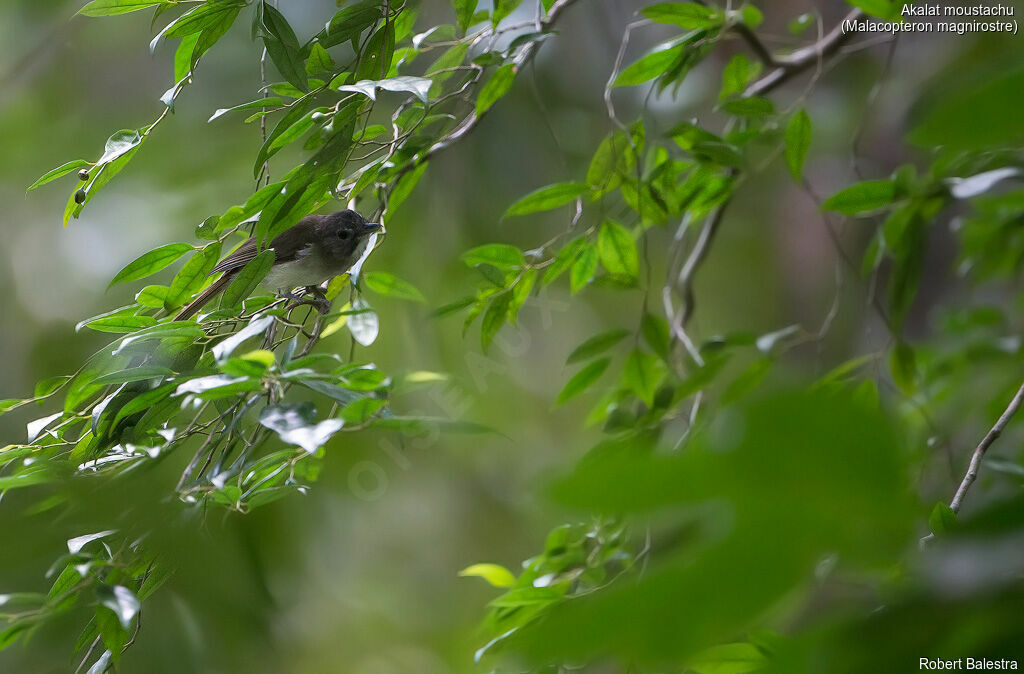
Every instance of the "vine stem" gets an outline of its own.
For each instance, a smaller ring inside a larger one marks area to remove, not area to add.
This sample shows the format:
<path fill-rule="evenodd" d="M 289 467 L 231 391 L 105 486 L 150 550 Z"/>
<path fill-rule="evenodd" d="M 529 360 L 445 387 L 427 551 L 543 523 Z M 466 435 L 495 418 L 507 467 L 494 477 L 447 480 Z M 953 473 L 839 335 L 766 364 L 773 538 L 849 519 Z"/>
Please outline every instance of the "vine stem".
<path fill-rule="evenodd" d="M 854 36 L 855 31 L 843 32 L 843 24 L 865 17 L 861 10 L 853 10 L 830 31 L 812 44 L 784 56 L 774 56 L 753 31 L 736 30 L 740 37 L 744 39 L 760 59 L 775 69 L 754 82 L 743 93 L 744 98 L 764 95 L 835 54 Z M 731 199 L 727 199 L 709 215 L 694 247 L 681 266 L 674 286 L 682 302 L 682 307 L 668 315 L 673 336 L 686 347 L 691 356 L 696 352 L 686 331 L 686 326 L 693 314 L 695 303 L 692 284 L 697 271 L 708 255 L 715 236 L 719 229 Z M 677 242 L 683 240 L 682 232 L 689 226 L 689 220 L 684 218 L 676 238 Z M 666 310 L 671 310 L 670 292 L 664 294 Z M 734 179 L 740 175 L 735 169 L 730 171 L 729 178 Z"/>
<path fill-rule="evenodd" d="M 969 489 L 976 479 L 979 471 L 982 459 L 989 448 L 1000 436 L 1010 421 L 1024 403 L 1024 384 L 1023 382 L 1009 404 L 996 422 L 987 433 L 974 451 L 966 473 L 950 504 L 950 508 L 954 513 L 958 513 Z"/>
<path fill-rule="evenodd" d="M 420 155 L 415 162 L 410 162 L 408 170 L 429 160 L 434 156 L 455 144 L 474 129 L 487 111 L 478 115 L 474 112 L 467 116 L 461 124 L 444 137 L 432 145 Z M 577 0 L 557 0 L 550 8 L 546 19 L 540 22 L 542 31 L 550 28 L 563 12 Z M 517 56 L 513 65 L 513 69 L 516 74 L 532 60 L 537 51 L 539 42 L 533 41 L 527 44 Z"/>

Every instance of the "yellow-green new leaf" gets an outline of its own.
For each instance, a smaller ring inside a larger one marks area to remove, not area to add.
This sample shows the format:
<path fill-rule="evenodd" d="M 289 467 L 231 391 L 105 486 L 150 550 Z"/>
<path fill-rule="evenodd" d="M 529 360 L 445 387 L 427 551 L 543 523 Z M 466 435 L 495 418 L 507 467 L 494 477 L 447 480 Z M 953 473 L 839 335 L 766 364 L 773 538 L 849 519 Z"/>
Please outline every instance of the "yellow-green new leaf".
<path fill-rule="evenodd" d="M 512 586 L 515 581 L 515 576 L 508 570 L 504 567 L 496 564 L 484 563 L 472 565 L 458 572 L 458 575 L 462 577 L 478 577 L 483 579 L 491 585 L 495 587 L 503 588 Z"/>

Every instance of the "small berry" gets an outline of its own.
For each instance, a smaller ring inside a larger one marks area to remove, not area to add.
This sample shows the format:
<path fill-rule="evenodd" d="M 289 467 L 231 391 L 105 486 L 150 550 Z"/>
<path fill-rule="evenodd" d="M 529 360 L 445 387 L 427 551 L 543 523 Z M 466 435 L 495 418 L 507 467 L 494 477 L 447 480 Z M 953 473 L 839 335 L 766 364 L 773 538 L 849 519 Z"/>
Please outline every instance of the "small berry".
<path fill-rule="evenodd" d="M 83 204 L 86 199 L 86 193 L 84 189 L 80 189 L 74 194 L 74 199 L 77 204 Z"/>
<path fill-rule="evenodd" d="M 81 181 L 87 181 L 90 176 L 89 170 L 84 168 L 78 172 L 78 176 Z"/>

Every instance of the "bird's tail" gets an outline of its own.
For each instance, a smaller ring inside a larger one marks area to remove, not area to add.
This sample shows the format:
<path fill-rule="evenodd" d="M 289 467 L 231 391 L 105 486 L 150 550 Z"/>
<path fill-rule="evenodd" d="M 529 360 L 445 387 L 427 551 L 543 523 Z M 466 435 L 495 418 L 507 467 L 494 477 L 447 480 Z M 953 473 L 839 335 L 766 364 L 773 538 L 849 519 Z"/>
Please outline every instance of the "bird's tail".
<path fill-rule="evenodd" d="M 193 316 L 207 304 L 211 298 L 226 288 L 234 276 L 233 274 L 224 274 L 220 278 L 205 289 L 180 311 L 175 317 L 174 321 L 182 321 L 190 319 Z"/>

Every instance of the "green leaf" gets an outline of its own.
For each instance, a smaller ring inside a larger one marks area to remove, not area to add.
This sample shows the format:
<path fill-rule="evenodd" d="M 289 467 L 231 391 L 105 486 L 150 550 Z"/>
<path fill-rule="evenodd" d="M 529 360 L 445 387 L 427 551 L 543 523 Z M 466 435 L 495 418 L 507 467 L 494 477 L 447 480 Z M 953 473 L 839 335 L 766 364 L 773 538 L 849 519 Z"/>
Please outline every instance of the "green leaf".
<path fill-rule="evenodd" d="M 667 321 L 663 318 L 649 313 L 645 313 L 642 319 L 641 326 L 641 331 L 645 341 L 658 356 L 667 362 L 671 348 L 671 339 L 669 327 Z"/>
<path fill-rule="evenodd" d="M 64 375 L 60 375 L 42 380 L 37 383 L 34 389 L 33 398 L 43 398 L 51 394 L 62 387 L 71 377 Z"/>
<path fill-rule="evenodd" d="M 598 258 L 597 251 L 593 244 L 587 243 L 582 249 L 572 264 L 570 271 L 570 287 L 573 294 L 577 293 L 580 290 L 590 281 L 596 271 Z"/>
<path fill-rule="evenodd" d="M 375 80 L 387 77 L 393 57 L 395 44 L 394 23 L 386 22 L 375 31 L 360 54 L 360 59 L 354 75 L 356 81 L 368 79 Z"/>
<path fill-rule="evenodd" d="M 240 305 L 264 279 L 272 267 L 275 259 L 275 252 L 271 249 L 264 249 L 252 260 L 245 265 L 235 276 L 223 293 L 220 306 L 224 308 L 233 308 Z"/>
<path fill-rule="evenodd" d="M 227 15 L 232 17 L 238 13 L 241 3 L 222 1 L 218 2 L 210 2 L 198 6 L 182 15 L 166 27 L 163 32 L 164 36 L 170 38 L 181 38 L 200 33 L 207 28 L 221 23 Z"/>
<path fill-rule="evenodd" d="M 389 273 L 379 272 L 365 272 L 362 277 L 362 281 L 368 289 L 385 296 L 417 302 L 425 302 L 425 299 L 420 291 L 410 283 Z"/>
<path fill-rule="evenodd" d="M 634 393 L 649 407 L 653 406 L 655 393 L 665 374 L 665 370 L 658 359 L 653 355 L 639 349 L 634 349 L 628 357 L 623 370 L 623 385 Z"/>
<path fill-rule="evenodd" d="M 493 586 L 501 588 L 512 586 L 515 582 L 515 577 L 509 570 L 502 566 L 496 564 L 478 563 L 465 568 L 458 572 L 459 577 L 479 577 L 483 579 Z"/>
<path fill-rule="evenodd" d="M 787 28 L 790 34 L 795 35 L 800 35 L 808 28 L 814 24 L 816 20 L 816 15 L 811 12 L 807 12 L 798 16 L 789 22 Z"/>
<path fill-rule="evenodd" d="M 594 336 L 588 339 L 575 348 L 568 357 L 566 363 L 570 364 L 589 359 L 606 351 L 616 345 L 629 335 L 631 331 L 624 329 L 614 329 Z"/>
<path fill-rule="evenodd" d="M 761 71 L 761 63 L 753 62 L 743 53 L 737 53 L 730 61 L 723 70 L 722 77 L 722 86 L 719 96 L 720 100 L 724 100 L 734 95 L 740 94 L 746 89 L 748 85 Z"/>
<path fill-rule="evenodd" d="M 168 397 L 177 386 L 175 383 L 167 383 L 155 389 L 150 390 L 140 394 L 131 399 L 118 411 L 112 424 L 112 427 L 116 427 L 119 422 L 123 419 L 138 413 L 145 412 L 157 403 Z"/>
<path fill-rule="evenodd" d="M 513 64 L 507 64 L 496 70 L 481 89 L 476 101 L 475 110 L 478 117 L 484 114 L 495 102 L 506 94 L 511 87 L 516 75 Z"/>
<path fill-rule="evenodd" d="M 154 365 L 142 365 L 140 366 L 105 374 L 93 380 L 93 385 L 101 386 L 131 382 L 141 381 L 175 375 L 173 371 L 165 367 Z"/>
<path fill-rule="evenodd" d="M 503 217 L 515 216 L 550 210 L 554 209 L 574 201 L 588 190 L 587 186 L 577 183 L 560 183 L 538 189 L 522 198 L 510 206 L 506 211 Z"/>
<path fill-rule="evenodd" d="M 958 525 L 956 513 L 952 510 L 950 506 L 942 502 L 937 502 L 929 516 L 929 527 L 935 536 L 940 536 L 954 531 Z"/>
<path fill-rule="evenodd" d="M 559 252 L 553 261 L 547 268 L 542 279 L 542 285 L 547 285 L 554 281 L 572 265 L 587 244 L 586 237 L 580 236 L 567 243 Z"/>
<path fill-rule="evenodd" d="M 199 33 L 183 37 L 175 51 L 174 62 L 174 82 L 179 83 L 188 75 L 192 68 L 193 64 L 193 58 L 199 38 Z"/>
<path fill-rule="evenodd" d="M 630 131 L 630 137 L 621 131 L 617 131 L 605 138 L 597 148 L 588 168 L 586 182 L 594 191 L 593 197 L 596 198 L 615 189 L 625 180 L 638 178 L 634 173 L 638 154 L 642 149 L 644 138 L 644 129 L 638 122 Z"/>
<path fill-rule="evenodd" d="M 1024 69 L 1017 68 L 1007 73 L 996 72 L 986 76 L 971 78 L 966 85 L 953 88 L 943 81 L 940 95 L 935 97 L 935 103 L 924 108 L 923 116 L 908 136 L 910 142 L 919 146 L 939 146 L 955 150 L 974 150 L 993 147 L 1017 148 L 1024 143 L 1024 130 L 1019 111 L 1024 108 Z"/>
<path fill-rule="evenodd" d="M 721 107 L 725 111 L 736 116 L 753 117 L 768 116 L 775 112 L 774 104 L 766 98 L 753 96 L 747 96 L 726 101 Z"/>
<path fill-rule="evenodd" d="M 437 60 L 428 67 L 424 74 L 432 80 L 434 84 L 431 90 L 431 95 L 435 98 L 440 95 L 442 83 L 446 81 L 456 73 L 452 68 L 459 66 L 463 63 L 469 47 L 468 43 L 463 42 L 455 45 L 446 50 Z"/>
<path fill-rule="evenodd" d="M 400 178 L 392 191 L 388 201 L 388 209 L 390 214 L 394 214 L 395 212 L 407 198 L 419 182 L 424 174 L 427 167 L 427 162 L 422 162 L 414 169 L 406 173 Z"/>
<path fill-rule="evenodd" d="M 268 54 L 280 73 L 287 81 L 303 91 L 308 89 L 304 62 L 300 54 L 300 46 L 293 30 L 283 15 L 271 5 L 264 2 L 262 6 L 262 16 L 263 40 Z"/>
<path fill-rule="evenodd" d="M 521 250 L 513 246 L 505 244 L 486 244 L 465 252 L 460 256 L 464 263 L 471 268 L 483 264 L 488 264 L 501 269 L 513 269 L 521 267 L 525 262 L 524 256 Z"/>
<path fill-rule="evenodd" d="M 174 278 L 170 285 L 164 307 L 171 311 L 185 303 L 187 299 L 200 290 L 204 284 L 208 275 L 216 264 L 220 255 L 221 246 L 219 242 L 210 244 L 193 254 Z"/>
<path fill-rule="evenodd" d="M 323 47 L 328 48 L 358 38 L 364 30 L 375 23 L 381 16 L 382 5 L 376 0 L 364 0 L 355 4 L 344 7 L 335 14 L 325 28 L 319 35 L 318 41 Z"/>
<path fill-rule="evenodd" d="M 744 674 L 759 671 L 764 668 L 768 660 L 758 647 L 751 643 L 730 643 L 712 647 L 697 654 L 687 661 L 688 668 L 697 674 Z"/>
<path fill-rule="evenodd" d="M 624 276 L 632 279 L 636 278 L 639 269 L 638 254 L 636 244 L 631 233 L 618 223 L 609 220 L 602 223 L 598 236 L 597 245 L 598 256 L 601 263 L 609 273 L 615 276 Z"/>
<path fill-rule="evenodd" d="M 114 612 L 123 628 L 128 629 L 140 608 L 140 602 L 134 593 L 126 587 L 118 585 L 112 587 L 108 585 L 99 585 L 96 589 L 97 595 L 103 605 L 109 608 Z"/>
<path fill-rule="evenodd" d="M 83 324 L 84 326 L 92 330 L 102 332 L 123 333 L 130 332 L 155 325 L 156 321 L 153 317 L 142 315 L 122 315 L 124 314 L 104 317 L 96 319 Z"/>
<path fill-rule="evenodd" d="M 190 59 L 190 70 L 198 61 L 232 26 L 240 10 L 240 5 L 218 15 L 215 21 L 203 29 L 196 40 Z M 189 40 L 183 40 L 183 44 L 187 44 Z"/>
<path fill-rule="evenodd" d="M 625 68 L 619 73 L 613 83 L 613 87 L 632 86 L 642 84 L 663 75 L 676 60 L 684 47 L 671 47 L 658 49 L 647 54 Z"/>
<path fill-rule="evenodd" d="M 822 210 L 839 212 L 847 215 L 851 215 L 880 209 L 891 204 L 896 199 L 896 192 L 895 183 L 890 180 L 877 180 L 858 183 L 843 190 L 826 200 L 822 206 Z"/>
<path fill-rule="evenodd" d="M 890 354 L 889 362 L 890 372 L 899 389 L 908 395 L 912 395 L 915 391 L 916 385 L 916 358 L 913 349 L 904 342 L 899 342 L 894 348 Z"/>
<path fill-rule="evenodd" d="M 792 175 L 797 182 L 802 181 L 804 163 L 812 140 L 812 122 L 805 110 L 800 109 L 791 119 L 787 126 L 785 137 L 785 151 L 786 161 Z"/>
<path fill-rule="evenodd" d="M 47 172 L 26 189 L 30 191 L 83 167 L 91 166 L 90 162 L 85 160 L 79 159 L 64 164 Z"/>
<path fill-rule="evenodd" d="M 457 24 L 462 31 L 466 31 L 471 24 L 473 16 L 476 10 L 478 0 L 453 0 L 452 4 L 456 15 Z"/>
<path fill-rule="evenodd" d="M 592 362 L 587 365 L 574 375 L 567 383 L 559 394 L 554 405 L 560 405 L 581 394 L 589 388 L 597 381 L 607 368 L 611 359 L 606 357 Z"/>
<path fill-rule="evenodd" d="M 139 257 L 121 269 L 109 284 L 108 288 L 118 284 L 138 280 L 149 276 L 163 269 L 171 264 L 188 252 L 193 250 L 193 246 L 183 243 L 172 243 L 152 250 Z"/>
<path fill-rule="evenodd" d="M 116 15 L 142 10 L 158 5 L 162 5 L 165 0 L 92 0 L 79 10 L 78 14 L 94 17 Z"/>
<path fill-rule="evenodd" d="M 902 21 L 901 9 L 904 4 L 903 0 L 847 0 L 848 4 L 861 9 L 869 15 L 884 21 L 893 21 L 898 22 Z"/>
<path fill-rule="evenodd" d="M 263 168 L 263 164 L 275 153 L 282 148 L 283 143 L 278 143 L 278 138 L 291 128 L 300 123 L 306 124 L 305 129 L 309 128 L 312 124 L 312 120 L 307 118 L 309 101 L 295 101 L 292 107 L 273 128 L 256 155 L 256 162 L 253 166 L 253 177 L 258 177 Z M 277 186 L 272 192 L 268 189 L 270 184 L 263 188 L 252 197 L 260 196 L 265 198 L 264 204 L 274 197 L 280 194 L 283 183 L 273 183 Z M 222 217 L 217 229 L 227 227 L 224 223 Z M 256 208 L 250 215 L 261 209 Z M 247 202 L 245 211 L 249 211 Z"/>
<path fill-rule="evenodd" d="M 312 77 L 321 76 L 333 76 L 337 70 L 337 66 L 325 48 L 319 42 L 314 42 L 305 65 L 305 69 L 308 76 Z"/>
<path fill-rule="evenodd" d="M 513 297 L 513 293 L 505 291 L 499 294 L 491 301 L 484 314 L 481 325 L 481 343 L 483 351 L 487 351 L 494 337 L 508 319 L 509 309 Z"/>
<path fill-rule="evenodd" d="M 521 4 L 522 0 L 494 0 L 494 7 L 491 20 L 492 26 L 496 27 L 499 23 L 513 12 Z"/>
<path fill-rule="evenodd" d="M 687 30 L 716 27 L 721 24 L 724 18 L 719 10 L 699 4 L 690 2 L 669 2 L 652 5 L 644 8 L 641 12 L 644 16 L 658 23 L 675 25 Z"/>

